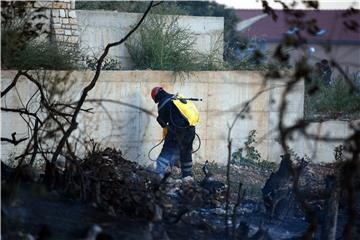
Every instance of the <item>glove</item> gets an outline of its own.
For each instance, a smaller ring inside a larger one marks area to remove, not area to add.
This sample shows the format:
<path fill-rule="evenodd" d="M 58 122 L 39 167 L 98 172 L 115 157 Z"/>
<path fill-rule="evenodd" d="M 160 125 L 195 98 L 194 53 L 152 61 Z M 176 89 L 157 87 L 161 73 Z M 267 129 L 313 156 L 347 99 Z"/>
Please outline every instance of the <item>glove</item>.
<path fill-rule="evenodd" d="M 168 128 L 166 126 L 164 129 L 163 127 L 162 134 L 163 139 L 165 139 L 165 137 L 166 137 L 168 132 Z"/>

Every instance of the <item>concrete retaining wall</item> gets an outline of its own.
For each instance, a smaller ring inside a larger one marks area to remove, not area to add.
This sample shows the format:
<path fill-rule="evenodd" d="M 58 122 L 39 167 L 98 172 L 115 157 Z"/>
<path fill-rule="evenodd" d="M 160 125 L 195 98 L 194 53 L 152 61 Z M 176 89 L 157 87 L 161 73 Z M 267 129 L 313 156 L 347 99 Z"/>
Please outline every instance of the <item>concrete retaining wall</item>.
<path fill-rule="evenodd" d="M 195 72 L 181 78 L 175 78 L 172 72 L 162 71 L 103 71 L 95 88 L 89 95 L 87 99 L 105 99 L 134 105 L 151 111 L 156 115 L 156 107 L 150 97 L 150 90 L 155 86 L 160 85 L 170 92 L 180 92 L 187 96 L 202 98 L 203 102 L 196 102 L 201 114 L 201 121 L 197 127 L 197 131 L 201 138 L 201 147 L 199 152 L 195 154 L 194 159 L 199 161 L 212 160 L 221 163 L 225 163 L 227 158 L 227 138 L 228 128 L 231 124 L 244 103 L 252 98 L 260 91 L 269 88 L 273 89 L 262 93 L 251 105 L 250 114 L 236 123 L 232 131 L 233 149 L 242 146 L 250 130 L 257 130 L 257 138 L 262 140 L 257 147 L 260 151 L 263 158 L 273 161 L 278 161 L 281 153 L 277 132 L 279 99 L 283 90 L 284 81 L 271 81 L 264 85 L 261 73 L 248 71 L 238 72 Z M 100 105 L 93 102 L 86 103 L 85 108 L 93 108 L 93 113 L 81 114 L 79 121 L 79 130 L 74 131 L 74 136 L 78 136 L 87 141 L 91 138 L 101 142 L 103 146 L 120 148 L 127 158 L 146 164 L 152 163 L 147 159 L 147 154 L 150 148 L 161 140 L 161 129 L 155 118 L 138 109 L 109 101 L 105 101 Z M 300 156 L 306 154 L 313 157 L 314 161 L 324 161 L 328 162 L 333 160 L 333 147 L 340 143 L 322 143 L 317 145 L 313 142 L 305 140 L 299 136 L 295 136 L 291 146 Z M 17 114 L 2 113 L 2 137 L 10 137 L 12 132 L 18 132 L 17 138 L 28 136 L 25 123 Z M 303 94 L 304 88 L 302 84 L 296 86 L 289 99 L 286 123 L 291 123 L 303 117 Z M 93 76 L 93 71 L 85 72 L 72 72 L 69 77 L 74 84 L 66 94 L 58 97 L 62 99 L 77 100 L 83 88 Z M 312 124 L 310 130 L 314 133 L 329 134 L 333 136 L 344 136 L 350 133 L 346 122 L 333 121 L 320 124 L 316 123 Z M 36 90 L 35 86 L 21 78 L 16 88 L 21 95 L 24 103 L 30 98 Z M 2 101 L 2 106 L 13 107 L 21 107 L 16 91 L 12 90 Z M 11 71 L 2 71 L 2 90 L 8 85 L 17 72 Z M 12 145 L 1 143 L 1 159 L 8 157 L 14 149 Z M 157 148 L 151 156 L 155 159 L 161 148 Z M 23 145 L 19 144 L 16 149 L 20 151 Z M 50 73 L 63 75 L 63 72 Z M 30 106 L 36 108 L 36 104 Z"/>
<path fill-rule="evenodd" d="M 138 21 L 141 18 L 142 14 L 111 11 L 77 10 L 76 11 L 80 35 L 80 47 L 91 57 L 100 55 L 107 43 L 119 41 Z M 224 19 L 223 17 L 208 17 L 186 16 L 179 16 L 178 23 L 180 27 L 188 29 L 194 34 L 195 40 L 195 49 L 203 53 L 209 53 L 214 48 L 222 49 L 218 53 L 222 58 L 223 41 Z M 107 57 L 120 60 L 122 69 L 130 69 L 132 64 L 130 57 L 124 44 L 120 45 L 120 46 L 112 48 Z"/>

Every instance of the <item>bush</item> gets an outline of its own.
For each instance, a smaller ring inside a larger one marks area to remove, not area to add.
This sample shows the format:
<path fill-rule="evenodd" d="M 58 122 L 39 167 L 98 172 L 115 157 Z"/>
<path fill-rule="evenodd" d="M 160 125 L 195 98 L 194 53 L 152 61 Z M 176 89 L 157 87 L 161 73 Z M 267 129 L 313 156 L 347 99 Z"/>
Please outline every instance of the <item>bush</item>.
<path fill-rule="evenodd" d="M 194 51 L 194 38 L 189 30 L 179 27 L 178 22 L 178 17 L 172 16 L 151 15 L 148 18 L 140 28 L 137 33 L 129 42 L 125 43 L 126 46 L 136 69 L 170 70 L 179 71 L 183 70 L 188 71 L 194 70 L 196 63 Z"/>
<path fill-rule="evenodd" d="M 244 166 L 250 166 L 257 167 L 262 170 L 267 171 L 273 171 L 277 168 L 277 164 L 273 162 L 267 161 L 262 159 L 261 156 L 260 152 L 256 149 L 255 144 L 257 143 L 256 138 L 256 130 L 251 130 L 244 145 L 244 148 L 240 148 L 232 154 L 232 159 L 231 163 L 235 165 Z"/>
<path fill-rule="evenodd" d="M 140 28 L 133 38 L 125 44 L 127 48 L 135 69 L 170 70 L 177 72 L 178 71 L 214 70 L 221 70 L 226 69 L 220 53 L 222 51 L 220 41 L 218 41 L 213 45 L 209 54 L 204 54 L 195 50 L 195 38 L 192 32 L 185 28 L 181 28 L 178 23 L 178 16 L 151 15 Z"/>
<path fill-rule="evenodd" d="M 156 14 L 149 15 L 145 21 L 134 36 L 128 41 L 125 44 L 136 69 L 171 70 L 177 72 L 184 71 L 186 72 L 200 70 L 224 70 L 225 66 L 223 60 L 223 53 L 222 34 L 214 43 L 209 53 L 204 54 L 196 50 L 195 37 L 193 33 L 187 28 L 179 26 L 179 16 L 187 13 L 184 10 L 169 2 L 162 4 L 156 8 Z"/>
<path fill-rule="evenodd" d="M 23 50 L 16 51 L 12 54 L 8 50 L 10 49 L 2 48 L 2 59 L 4 59 L 3 63 L 6 68 L 13 69 L 38 69 L 61 70 L 67 70 L 76 69 L 80 68 L 79 62 L 81 58 L 81 54 L 75 47 L 71 46 L 62 46 L 55 43 L 52 43 L 45 40 L 41 41 L 34 40 L 26 44 Z"/>
<path fill-rule="evenodd" d="M 27 13 L 24 9 L 24 13 L 19 16 L 8 15 L 2 22 L 1 31 L 2 38 L 1 43 L 1 57 L 2 67 L 8 69 L 22 69 L 26 70 L 35 69 L 45 69 L 58 70 L 75 69 L 79 68 L 78 63 L 82 56 L 76 46 L 72 45 L 58 44 L 50 42 L 48 38 L 47 33 L 43 28 L 43 23 L 39 23 L 35 24 L 30 16 L 33 13 Z M 18 9 L 17 5 L 13 8 Z"/>
<path fill-rule="evenodd" d="M 105 58 L 101 69 L 104 70 L 121 70 L 121 64 L 119 60 L 111 58 Z M 87 56 L 84 61 L 85 61 L 85 68 L 87 69 L 96 70 L 96 69 L 98 58 L 94 57 L 91 57 Z"/>
<path fill-rule="evenodd" d="M 311 86 L 307 85 L 306 88 L 307 92 L 315 87 L 317 91 L 311 95 L 306 94 L 305 107 L 306 117 L 311 119 L 320 117 L 321 118 L 329 118 L 333 119 L 342 118 L 356 118 L 360 116 L 360 94 L 359 90 L 354 90 L 346 80 L 342 77 L 337 77 L 330 86 L 326 86 L 321 81 L 317 81 Z M 355 82 L 355 78 L 351 80 Z"/>

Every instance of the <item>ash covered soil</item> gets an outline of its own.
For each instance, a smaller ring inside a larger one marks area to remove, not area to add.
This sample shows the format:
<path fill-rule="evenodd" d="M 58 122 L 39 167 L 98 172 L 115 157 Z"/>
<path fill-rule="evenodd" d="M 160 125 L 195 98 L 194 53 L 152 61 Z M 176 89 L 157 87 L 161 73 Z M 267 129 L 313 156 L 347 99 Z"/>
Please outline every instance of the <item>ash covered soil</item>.
<path fill-rule="evenodd" d="M 175 169 L 162 179 L 148 169 L 123 158 L 120 151 L 105 149 L 106 150 L 93 152 L 81 162 L 76 164 L 67 164 L 65 171 L 61 171 L 54 166 L 51 177 L 37 177 L 34 171 L 25 166 L 20 170 L 6 169 L 2 166 L 2 239 L 209 239 L 229 239 L 234 237 L 238 239 L 299 239 L 309 226 L 309 220 L 291 195 L 283 205 L 288 210 L 270 213 L 265 206 L 262 189 L 271 175 L 271 171 L 253 166 L 230 166 L 230 195 L 228 208 L 226 202 L 226 166 L 208 165 L 210 173 L 206 177 L 203 171 L 204 164 L 194 164 L 194 178 L 180 179 L 179 169 Z M 325 176 L 335 172 L 335 165 L 327 165 L 307 164 L 302 171 L 300 179 L 300 190 L 309 199 L 309 203 L 315 210 L 320 218 L 324 205 Z M 347 207 L 340 204 L 337 234 L 340 237 L 347 220 Z M 284 182 L 286 196 L 291 194 L 291 182 Z M 314 236 L 315 240 L 320 237 L 321 219 Z M 239 194 L 239 182 L 243 183 Z M 357 191 L 357 199 L 360 199 Z"/>

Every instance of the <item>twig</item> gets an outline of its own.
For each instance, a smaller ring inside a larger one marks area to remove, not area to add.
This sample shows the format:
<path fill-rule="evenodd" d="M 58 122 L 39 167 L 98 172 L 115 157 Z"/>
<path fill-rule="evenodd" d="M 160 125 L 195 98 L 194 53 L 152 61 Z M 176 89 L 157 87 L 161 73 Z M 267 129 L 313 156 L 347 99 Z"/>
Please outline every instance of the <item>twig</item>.
<path fill-rule="evenodd" d="M 85 102 L 107 102 L 122 105 L 139 110 L 149 115 L 156 117 L 156 115 L 151 111 L 147 109 L 140 107 L 136 105 L 132 104 L 117 100 L 107 99 L 86 99 Z"/>
<path fill-rule="evenodd" d="M 230 172 L 231 158 L 232 140 L 229 140 L 228 143 L 228 158 L 227 162 L 226 179 L 227 188 L 226 193 L 226 201 L 225 212 L 226 210 L 225 219 L 225 224 L 226 236 L 229 236 L 229 225 L 228 221 L 229 213 L 230 192 Z"/>
<path fill-rule="evenodd" d="M 16 132 L 13 132 L 11 136 L 12 136 L 12 139 L 1 137 L 1 141 L 8 142 L 16 146 L 17 145 L 22 142 L 28 139 L 29 138 L 26 138 L 16 139 Z"/>
<path fill-rule="evenodd" d="M 33 137 L 34 135 L 33 140 L 34 140 L 33 147 L 33 153 L 29 164 L 32 165 L 33 165 L 34 162 L 36 158 L 36 156 L 38 153 L 38 147 L 39 149 L 38 142 L 38 135 L 39 125 L 39 121 L 37 120 L 36 119 L 34 128 L 33 133 Z"/>
<path fill-rule="evenodd" d="M 241 194 L 242 190 L 242 184 L 243 183 L 239 182 L 238 189 L 237 201 L 235 205 L 234 206 L 232 218 L 232 234 L 233 238 L 235 238 L 235 234 L 237 219 L 237 210 L 240 205 L 241 201 L 242 202 L 245 192 L 243 195 Z"/>
<path fill-rule="evenodd" d="M 15 87 L 16 84 L 21 75 L 23 75 L 24 72 L 20 71 L 18 71 L 10 85 L 3 91 L 1 93 L 1 98 L 7 94 L 13 87 Z"/>
<path fill-rule="evenodd" d="M 23 109 L 21 108 L 17 109 L 11 108 L 7 108 L 1 107 L 1 111 L 9 112 L 20 113 L 18 114 L 23 114 L 34 117 L 37 121 L 42 122 L 38 116 L 37 115 L 37 114 L 29 112 L 27 109 Z"/>

